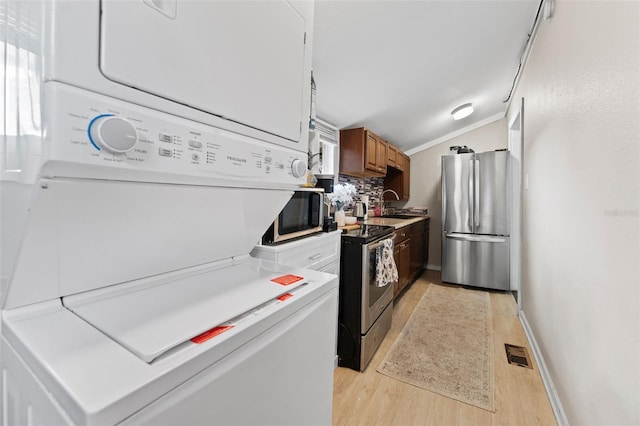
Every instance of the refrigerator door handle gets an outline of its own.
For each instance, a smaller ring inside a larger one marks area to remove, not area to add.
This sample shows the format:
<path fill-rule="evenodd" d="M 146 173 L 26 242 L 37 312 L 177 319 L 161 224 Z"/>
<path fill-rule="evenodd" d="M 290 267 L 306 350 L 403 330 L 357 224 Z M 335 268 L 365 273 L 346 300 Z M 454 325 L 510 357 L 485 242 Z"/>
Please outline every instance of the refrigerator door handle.
<path fill-rule="evenodd" d="M 480 226 L 480 220 L 479 216 L 480 206 L 480 161 L 476 159 L 474 162 L 474 209 L 473 213 L 474 217 L 474 233 L 476 230 L 476 228 Z"/>
<path fill-rule="evenodd" d="M 475 196 L 473 179 L 468 179 L 468 204 L 471 208 L 471 212 L 468 218 L 469 225 L 469 229 L 475 232 Z M 474 169 L 474 161 L 472 158 L 469 162 L 469 167 L 472 173 Z"/>
<path fill-rule="evenodd" d="M 467 235 L 463 234 L 445 234 L 445 238 L 450 238 L 456 240 L 478 242 L 501 243 L 507 242 L 506 238 L 490 236 Z"/>

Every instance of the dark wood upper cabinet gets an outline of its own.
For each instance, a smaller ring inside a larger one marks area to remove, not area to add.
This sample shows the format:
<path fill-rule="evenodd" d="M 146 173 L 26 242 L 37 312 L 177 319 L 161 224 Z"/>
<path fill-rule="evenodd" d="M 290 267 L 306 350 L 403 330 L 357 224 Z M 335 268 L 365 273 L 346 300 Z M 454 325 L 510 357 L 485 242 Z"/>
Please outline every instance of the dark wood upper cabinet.
<path fill-rule="evenodd" d="M 387 163 L 387 167 L 393 167 L 397 168 L 398 166 L 398 151 L 397 147 L 396 147 L 390 143 L 388 143 L 388 152 Z"/>
<path fill-rule="evenodd" d="M 409 199 L 410 175 L 410 158 L 399 150 L 396 146 L 392 145 L 370 130 L 363 127 L 358 128 L 340 130 L 340 173 L 358 177 L 385 177 L 384 184 L 384 189 L 391 189 L 397 193 L 401 200 L 405 201 Z M 388 192 L 383 198 L 388 201 L 397 199 L 392 193 Z"/>
<path fill-rule="evenodd" d="M 387 142 L 371 131 L 365 128 L 355 128 L 340 131 L 340 173 L 353 176 L 362 177 L 382 177 L 386 175 L 387 163 Z"/>
<path fill-rule="evenodd" d="M 378 145 L 378 140 L 375 134 L 369 131 L 364 132 L 366 136 L 365 157 L 365 169 L 375 172 L 379 172 L 378 168 L 378 164 L 377 157 L 378 153 L 377 149 Z"/>
<path fill-rule="evenodd" d="M 384 139 L 379 138 L 376 147 L 377 154 L 376 155 L 376 159 L 377 163 L 376 164 L 377 170 L 382 172 L 386 174 L 388 155 L 388 144 Z"/>
<path fill-rule="evenodd" d="M 410 191 L 410 158 L 402 152 L 397 152 L 397 167 L 393 168 L 389 167 L 384 182 L 384 189 L 390 189 L 396 192 L 401 200 L 405 201 L 409 199 Z M 384 194 L 384 201 L 392 201 L 396 200 L 395 194 L 388 192 Z"/>
<path fill-rule="evenodd" d="M 401 169 L 403 177 L 403 183 L 402 190 L 401 199 L 408 200 L 410 195 L 410 157 L 402 153 L 403 161 L 403 168 Z"/>

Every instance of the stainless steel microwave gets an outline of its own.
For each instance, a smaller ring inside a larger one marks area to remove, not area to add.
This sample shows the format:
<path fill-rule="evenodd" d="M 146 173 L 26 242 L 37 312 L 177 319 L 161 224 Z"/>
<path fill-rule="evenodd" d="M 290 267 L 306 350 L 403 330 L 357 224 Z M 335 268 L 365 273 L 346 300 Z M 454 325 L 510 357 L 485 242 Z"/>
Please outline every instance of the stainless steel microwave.
<path fill-rule="evenodd" d="M 301 237 L 322 231 L 323 227 L 323 222 L 324 190 L 317 188 L 302 188 L 295 191 L 292 197 L 277 217 L 263 236 L 262 241 L 263 244 L 276 244 L 285 241 Z"/>

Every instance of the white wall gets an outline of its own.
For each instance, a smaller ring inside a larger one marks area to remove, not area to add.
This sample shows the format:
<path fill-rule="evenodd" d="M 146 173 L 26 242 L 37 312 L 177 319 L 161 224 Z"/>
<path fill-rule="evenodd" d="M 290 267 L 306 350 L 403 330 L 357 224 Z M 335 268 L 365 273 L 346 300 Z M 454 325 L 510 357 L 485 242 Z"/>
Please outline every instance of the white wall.
<path fill-rule="evenodd" d="M 449 153 L 449 147 L 466 145 L 476 152 L 490 151 L 507 147 L 507 128 L 506 119 L 501 119 L 435 146 L 411 155 L 410 190 L 410 197 L 405 206 L 420 207 L 428 207 L 431 218 L 430 225 L 429 260 L 428 259 L 429 268 L 439 270 L 441 265 L 441 206 L 442 202 L 441 191 L 441 156 Z"/>
<path fill-rule="evenodd" d="M 584 425 L 640 425 L 640 205 L 640 2 L 564 1 L 557 2 L 554 19 L 542 23 L 508 116 L 515 112 L 522 96 L 525 100 L 524 129 L 524 170 L 528 178 L 528 189 L 524 192 L 522 309 L 539 345 L 569 422 Z"/>

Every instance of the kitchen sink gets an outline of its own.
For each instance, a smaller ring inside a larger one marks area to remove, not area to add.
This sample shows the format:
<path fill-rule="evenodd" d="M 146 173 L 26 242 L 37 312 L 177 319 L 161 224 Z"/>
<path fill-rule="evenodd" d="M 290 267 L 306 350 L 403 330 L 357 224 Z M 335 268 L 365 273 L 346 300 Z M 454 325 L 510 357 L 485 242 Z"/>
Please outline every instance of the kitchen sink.
<path fill-rule="evenodd" d="M 403 219 L 412 219 L 417 217 L 421 217 L 421 215 L 417 215 L 401 214 L 394 214 L 390 215 L 386 215 L 382 216 L 382 218 L 386 218 Z"/>

